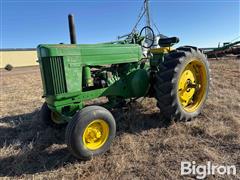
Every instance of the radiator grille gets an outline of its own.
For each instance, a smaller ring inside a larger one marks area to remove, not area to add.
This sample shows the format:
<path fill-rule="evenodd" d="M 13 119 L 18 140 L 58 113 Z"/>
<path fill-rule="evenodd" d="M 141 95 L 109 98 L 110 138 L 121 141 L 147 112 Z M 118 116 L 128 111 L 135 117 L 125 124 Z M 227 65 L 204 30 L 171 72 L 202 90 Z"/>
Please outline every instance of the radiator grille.
<path fill-rule="evenodd" d="M 45 84 L 45 90 L 46 95 L 50 95 L 61 94 L 67 92 L 66 82 L 64 69 L 63 58 L 64 57 L 50 57 L 46 58 L 43 58 L 42 61 L 43 72 Z"/>

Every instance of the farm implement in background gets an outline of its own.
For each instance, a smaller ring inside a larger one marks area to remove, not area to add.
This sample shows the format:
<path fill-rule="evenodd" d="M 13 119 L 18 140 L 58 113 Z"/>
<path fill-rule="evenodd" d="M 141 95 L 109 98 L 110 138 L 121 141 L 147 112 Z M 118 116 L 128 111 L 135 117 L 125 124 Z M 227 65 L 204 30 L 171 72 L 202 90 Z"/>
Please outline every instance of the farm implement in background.
<path fill-rule="evenodd" d="M 208 58 L 216 58 L 218 59 L 220 57 L 224 57 L 228 55 L 232 55 L 238 57 L 236 58 L 240 58 L 240 41 L 233 41 L 235 42 L 227 43 L 223 43 L 223 46 L 215 48 L 202 48 L 202 50 L 203 50 L 206 55 L 207 53 Z"/>
<path fill-rule="evenodd" d="M 71 44 L 46 44 L 39 45 L 37 49 L 44 92 L 45 103 L 43 105 L 40 112 L 40 119 L 49 124 L 56 126 L 61 126 L 67 123 L 66 134 L 66 141 L 69 150 L 75 157 L 88 159 L 93 156 L 104 153 L 109 149 L 116 132 L 116 125 L 114 117 L 108 109 L 119 108 L 125 105 L 127 100 L 135 100 L 141 97 L 153 97 L 157 99 L 157 105 L 160 109 L 162 114 L 169 119 L 189 120 L 197 116 L 200 112 L 207 98 L 209 86 L 209 68 L 206 56 L 197 47 L 185 46 L 174 49 L 171 47 L 180 41 L 177 37 L 168 37 L 161 35 L 156 35 L 152 28 L 149 15 L 148 1 L 145 0 L 137 23 L 129 34 L 119 37 L 118 41 L 105 43 L 93 44 L 77 44 L 73 15 L 69 15 L 69 23 Z M 107 96 L 108 102 L 99 106 L 86 106 L 85 101 Z M 142 27 L 139 32 L 137 28 L 138 23 L 145 14 L 146 20 L 146 26 Z"/>

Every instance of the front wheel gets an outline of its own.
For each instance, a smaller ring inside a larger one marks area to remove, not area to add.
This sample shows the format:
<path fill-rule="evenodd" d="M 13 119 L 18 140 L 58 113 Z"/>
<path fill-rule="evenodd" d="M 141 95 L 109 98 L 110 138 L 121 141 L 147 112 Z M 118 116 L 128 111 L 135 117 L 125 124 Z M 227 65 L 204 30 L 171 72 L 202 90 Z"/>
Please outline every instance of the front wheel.
<path fill-rule="evenodd" d="M 88 159 L 92 157 L 97 155 L 102 154 L 107 151 L 110 147 L 111 143 L 115 136 L 116 131 L 116 127 L 115 120 L 111 113 L 106 109 L 102 107 L 98 106 L 89 106 L 82 109 L 81 111 L 77 112 L 69 123 L 66 130 L 66 142 L 68 146 L 69 151 L 76 157 L 80 159 Z"/>
<path fill-rule="evenodd" d="M 65 126 L 66 125 L 66 121 L 62 121 L 62 116 L 59 114 L 55 112 L 51 111 L 51 110 L 48 106 L 46 102 L 44 102 L 39 113 L 39 117 L 40 121 L 44 122 L 45 124 L 50 126 L 54 128 L 61 128 Z"/>
<path fill-rule="evenodd" d="M 195 47 L 184 46 L 176 49 L 176 50 L 171 52 L 164 57 L 164 61 L 159 64 L 159 70 L 156 75 L 156 81 L 155 88 L 157 103 L 158 106 L 165 117 L 183 120 L 188 120 L 192 118 L 197 116 L 200 112 L 206 100 L 208 94 L 209 88 L 209 83 L 210 79 L 209 68 L 208 62 L 206 57 L 200 50 Z"/>

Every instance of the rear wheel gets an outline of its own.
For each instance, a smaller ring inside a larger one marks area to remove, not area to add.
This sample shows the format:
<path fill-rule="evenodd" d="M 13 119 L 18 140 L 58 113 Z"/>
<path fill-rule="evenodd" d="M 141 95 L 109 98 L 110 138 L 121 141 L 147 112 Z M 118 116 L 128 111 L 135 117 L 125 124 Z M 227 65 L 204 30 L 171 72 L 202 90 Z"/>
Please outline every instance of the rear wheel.
<path fill-rule="evenodd" d="M 111 143 L 115 136 L 116 131 L 116 127 L 115 120 L 110 112 L 106 109 L 102 107 L 98 106 L 89 106 L 84 108 L 80 111 L 75 114 L 75 115 L 69 123 L 66 130 L 66 142 L 68 146 L 69 151 L 76 157 L 80 159 L 88 159 L 92 157 L 97 155 L 102 154 L 108 150 L 109 150 Z"/>
<path fill-rule="evenodd" d="M 196 116 L 200 113 L 208 94 L 209 88 L 209 82 L 210 78 L 209 71 L 209 67 L 206 56 L 198 49 L 194 47 L 185 46 L 177 49 L 171 52 L 164 57 L 164 61 L 159 64 L 159 70 L 156 75 L 156 82 L 155 87 L 156 97 L 158 101 L 157 104 L 164 116 L 168 118 L 173 118 L 183 120 L 188 120 Z"/>

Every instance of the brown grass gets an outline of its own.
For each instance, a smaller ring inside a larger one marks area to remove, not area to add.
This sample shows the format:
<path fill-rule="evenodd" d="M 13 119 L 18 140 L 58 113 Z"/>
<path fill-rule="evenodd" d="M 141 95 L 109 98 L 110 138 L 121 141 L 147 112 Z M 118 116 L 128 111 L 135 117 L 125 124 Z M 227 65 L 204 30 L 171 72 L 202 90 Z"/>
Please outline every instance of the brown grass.
<path fill-rule="evenodd" d="M 180 161 L 195 161 L 199 164 L 205 164 L 207 160 L 217 164 L 235 164 L 239 171 L 240 165 L 240 92 L 240 87 L 239 80 L 240 76 L 239 61 L 235 60 L 210 60 L 212 80 L 211 88 L 207 102 L 202 114 L 191 122 L 176 122 L 168 123 L 160 116 L 154 99 L 146 98 L 141 104 L 135 103 L 126 110 L 119 110 L 114 113 L 117 123 L 117 135 L 111 147 L 110 151 L 103 155 L 96 157 L 89 161 L 81 161 L 77 160 L 69 154 L 64 143 L 64 129 L 56 130 L 46 126 L 37 119 L 39 109 L 43 102 L 41 97 L 42 91 L 41 82 L 38 69 L 34 68 L 26 68 L 19 70 L 16 69 L 11 72 L 1 72 L 3 77 L 1 81 L 0 128 L 0 177 L 10 178 L 33 179 L 42 179 L 46 178 L 55 179 L 74 179 L 78 178 L 99 179 L 184 179 L 180 175 Z M 210 179 L 221 178 L 227 178 L 219 175 L 214 176 L 209 176 Z M 236 176 L 229 176 L 228 179 L 235 179 L 239 178 L 239 174 Z"/>

